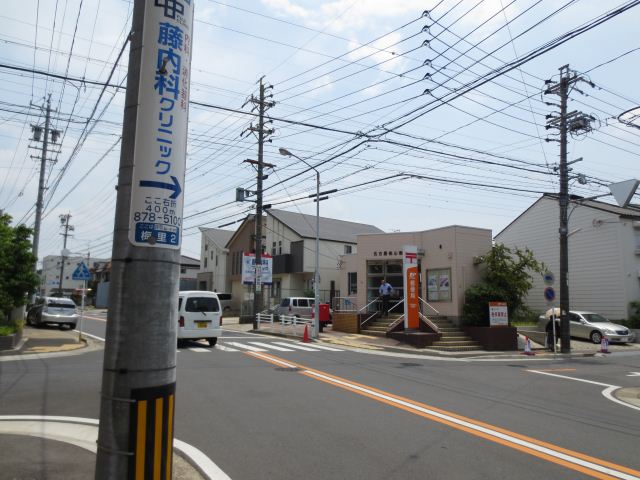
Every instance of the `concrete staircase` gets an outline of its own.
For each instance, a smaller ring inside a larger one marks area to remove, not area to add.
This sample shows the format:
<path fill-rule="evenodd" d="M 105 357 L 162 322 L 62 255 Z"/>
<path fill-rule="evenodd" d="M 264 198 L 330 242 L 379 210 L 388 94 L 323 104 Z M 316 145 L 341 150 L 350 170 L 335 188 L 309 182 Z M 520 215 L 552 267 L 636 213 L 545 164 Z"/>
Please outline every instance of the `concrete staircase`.
<path fill-rule="evenodd" d="M 390 314 L 389 317 L 380 317 L 378 316 L 367 323 L 361 331 L 361 334 L 365 335 L 385 337 L 388 330 L 391 324 L 397 320 L 402 315 L 396 314 Z"/>
<path fill-rule="evenodd" d="M 442 336 L 439 341 L 434 342 L 432 346 L 425 347 L 426 349 L 449 352 L 458 352 L 480 350 L 484 349 L 479 343 L 473 340 L 462 331 L 457 328 L 454 324 L 445 317 L 428 317 L 430 321 L 437 326 Z"/>

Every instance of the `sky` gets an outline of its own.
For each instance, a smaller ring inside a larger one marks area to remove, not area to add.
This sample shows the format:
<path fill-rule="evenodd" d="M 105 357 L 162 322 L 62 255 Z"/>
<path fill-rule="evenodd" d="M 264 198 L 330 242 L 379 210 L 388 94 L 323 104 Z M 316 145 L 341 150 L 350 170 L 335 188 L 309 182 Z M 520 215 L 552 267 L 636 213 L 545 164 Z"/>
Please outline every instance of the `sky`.
<path fill-rule="evenodd" d="M 381 0 L 270 0 L 236 1 L 195 0 L 195 5 L 182 254 L 199 258 L 201 226 L 234 229 L 255 204 L 235 201 L 235 188 L 255 189 L 255 169 L 243 160 L 257 158 L 257 139 L 246 130 L 254 122 L 247 99 L 256 94 L 262 76 L 276 104 L 267 112 L 273 132 L 265 146 L 264 161 L 275 165 L 264 183 L 265 203 L 294 212 L 315 214 L 315 204 L 306 197 L 315 191 L 315 173 L 297 158 L 278 154 L 283 147 L 319 170 L 323 190 L 336 189 L 320 206 L 322 216 L 375 225 L 386 232 L 424 230 L 454 224 L 492 229 L 494 236 L 545 192 L 558 192 L 559 147 L 554 130 L 546 130 L 546 116 L 556 114 L 559 96 L 543 94 L 546 79 L 557 83 L 560 67 L 568 64 L 582 79 L 570 93 L 569 108 L 593 116 L 592 131 L 569 138 L 569 160 L 583 158 L 572 166 L 570 192 L 584 197 L 606 194 L 610 183 L 639 177 L 640 129 L 617 119 L 620 114 L 640 105 L 637 83 L 640 63 L 640 44 L 637 37 L 640 7 L 634 7 L 595 26 L 595 20 L 634 1 L 443 0 L 389 2 Z M 53 128 L 61 132 L 49 155 L 39 256 L 59 255 L 63 245 L 59 215 L 70 214 L 74 230 L 66 248 L 73 252 L 91 251 L 92 258 L 110 258 L 128 61 L 128 36 L 134 2 L 126 0 L 24 0 L 6 3 L 0 17 L 0 207 L 17 222 L 34 225 L 41 144 L 32 140 L 32 125 L 44 125 L 43 105 L 50 94 Z"/>

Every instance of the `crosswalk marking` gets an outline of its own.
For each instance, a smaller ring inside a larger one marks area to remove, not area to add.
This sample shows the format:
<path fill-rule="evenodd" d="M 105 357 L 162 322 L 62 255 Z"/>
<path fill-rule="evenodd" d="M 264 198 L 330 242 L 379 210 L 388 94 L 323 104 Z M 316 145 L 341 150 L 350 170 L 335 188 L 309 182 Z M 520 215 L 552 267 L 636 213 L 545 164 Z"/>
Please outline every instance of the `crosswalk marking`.
<path fill-rule="evenodd" d="M 266 350 L 261 348 L 253 347 L 253 346 L 240 343 L 236 342 L 225 342 L 232 346 L 256 352 L 264 352 L 268 350 Z"/>
<path fill-rule="evenodd" d="M 264 347 L 268 349 L 271 349 L 279 351 L 290 351 L 288 352 L 295 351 L 289 348 L 285 348 L 278 346 L 277 346 L 273 343 L 251 342 L 250 341 L 251 345 L 255 345 L 259 347 Z M 280 345 L 284 345 L 281 342 Z"/>
<path fill-rule="evenodd" d="M 319 344 L 315 343 L 311 345 L 313 346 L 313 348 L 330 351 L 335 351 L 339 352 L 340 351 L 344 351 L 344 350 Z"/>
<path fill-rule="evenodd" d="M 292 342 L 248 342 L 244 343 L 227 341 L 222 344 L 218 343 L 215 347 L 211 348 L 194 346 L 176 350 L 179 352 L 186 350 L 196 353 L 209 353 L 214 350 L 218 350 L 226 352 L 238 352 L 245 350 L 256 352 L 266 352 L 270 350 L 285 352 L 306 351 L 310 352 L 331 351 L 340 352 L 345 350 L 318 344 L 304 344 Z"/>
<path fill-rule="evenodd" d="M 238 352 L 239 350 L 222 345 L 217 344 L 215 348 L 223 351 L 234 352 Z"/>
<path fill-rule="evenodd" d="M 284 345 L 297 349 L 305 351 L 312 351 L 316 352 L 320 350 L 313 348 L 296 344 L 281 342 L 273 342 L 278 344 L 279 345 Z"/>

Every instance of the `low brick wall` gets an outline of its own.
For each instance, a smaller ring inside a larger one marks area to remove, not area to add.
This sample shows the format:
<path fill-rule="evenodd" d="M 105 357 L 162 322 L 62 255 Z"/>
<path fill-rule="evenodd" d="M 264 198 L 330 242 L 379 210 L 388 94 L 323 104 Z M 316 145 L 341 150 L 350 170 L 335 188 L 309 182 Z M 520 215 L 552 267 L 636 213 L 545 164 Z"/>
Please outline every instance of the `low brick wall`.
<path fill-rule="evenodd" d="M 518 351 L 517 334 L 517 329 L 514 327 L 463 327 L 463 331 L 473 339 L 481 344 L 486 351 Z"/>
<path fill-rule="evenodd" d="M 360 322 L 358 314 L 355 312 L 344 313 L 342 312 L 334 312 L 332 323 L 333 321 L 332 328 L 333 330 L 347 333 L 359 333 L 359 324 Z"/>

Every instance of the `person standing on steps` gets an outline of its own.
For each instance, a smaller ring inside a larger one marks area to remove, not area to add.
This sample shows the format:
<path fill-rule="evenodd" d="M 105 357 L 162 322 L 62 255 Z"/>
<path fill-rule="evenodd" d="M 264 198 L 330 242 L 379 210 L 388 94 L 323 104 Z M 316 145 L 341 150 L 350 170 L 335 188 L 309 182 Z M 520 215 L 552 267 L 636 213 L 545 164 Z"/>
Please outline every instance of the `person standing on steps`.
<path fill-rule="evenodd" d="M 387 279 L 382 279 L 381 284 L 379 288 L 379 293 L 382 300 L 382 305 L 381 316 L 388 316 L 389 310 L 389 302 L 390 298 L 393 288 L 386 280 Z"/>

